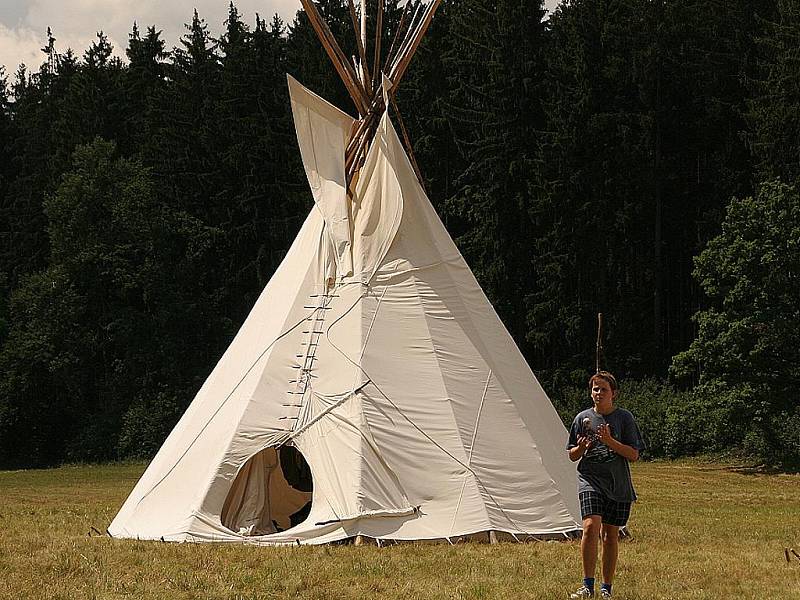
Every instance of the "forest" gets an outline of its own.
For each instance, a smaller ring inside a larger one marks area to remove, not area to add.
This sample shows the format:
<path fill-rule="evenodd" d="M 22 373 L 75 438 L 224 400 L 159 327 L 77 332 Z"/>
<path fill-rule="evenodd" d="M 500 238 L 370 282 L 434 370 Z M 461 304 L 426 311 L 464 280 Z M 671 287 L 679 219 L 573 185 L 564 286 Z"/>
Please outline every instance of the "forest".
<path fill-rule="evenodd" d="M 430 198 L 491 301 L 564 420 L 589 403 L 586 381 L 594 369 L 598 312 L 605 320 L 603 365 L 623 380 L 621 403 L 637 415 L 653 457 L 734 452 L 778 468 L 800 465 L 800 25 L 800 5 L 792 0 L 565 0 L 550 14 L 540 0 L 444 0 L 396 98 Z M 133 25 L 121 60 L 101 31 L 90 48 L 56 51 L 57 30 L 44 40 L 42 62 L 0 76 L 0 469 L 152 457 L 213 368 L 293 240 L 312 204 L 291 121 L 286 73 L 350 113 L 355 109 L 302 11 L 288 24 L 276 16 L 246 23 L 232 3 L 218 39 L 195 11 L 177 47 L 168 48 L 156 24 Z M 320 9 L 348 55 L 356 53 L 347 1 L 319 0 Z M 386 0 L 386 39 L 397 29 L 405 2 Z"/>

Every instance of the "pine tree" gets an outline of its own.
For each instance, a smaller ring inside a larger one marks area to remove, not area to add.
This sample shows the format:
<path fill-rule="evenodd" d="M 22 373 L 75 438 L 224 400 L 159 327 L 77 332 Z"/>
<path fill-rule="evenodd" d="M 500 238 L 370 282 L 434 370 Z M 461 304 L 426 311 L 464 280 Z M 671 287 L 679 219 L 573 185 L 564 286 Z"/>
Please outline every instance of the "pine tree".
<path fill-rule="evenodd" d="M 525 249 L 529 248 L 530 224 L 528 216 L 530 200 L 529 179 L 533 161 L 533 143 L 543 124 L 540 89 L 535 82 L 541 80 L 544 36 L 543 4 L 509 0 L 488 1 L 467 0 L 451 5 L 450 46 L 443 65 L 451 87 L 445 111 L 464 165 L 456 180 L 456 188 L 447 206 L 447 212 L 460 219 L 463 231 L 456 239 L 481 284 L 519 345 L 525 346 L 526 321 L 525 298 L 534 285 L 531 255 Z"/>
<path fill-rule="evenodd" d="M 537 261 L 540 286 L 531 303 L 532 338 L 542 351 L 549 349 L 554 365 L 585 369 L 592 361 L 596 312 L 606 314 L 610 366 L 625 374 L 664 373 L 667 357 L 683 346 L 692 333 L 688 318 L 699 299 L 691 277 L 691 259 L 731 194 L 749 191 L 748 153 L 739 133 L 745 128 L 741 113 L 747 93 L 741 84 L 746 73 L 754 19 L 751 3 L 660 2 L 583 0 L 561 5 L 551 19 L 551 48 L 548 54 L 547 133 L 539 150 L 537 225 L 542 260 Z"/>
<path fill-rule="evenodd" d="M 460 222 L 455 210 L 448 210 L 445 201 L 455 193 L 454 183 L 457 175 L 463 171 L 465 159 L 461 154 L 453 150 L 455 146 L 450 121 L 447 117 L 449 96 L 451 92 L 452 79 L 445 76 L 450 68 L 448 61 L 453 43 L 450 35 L 453 1 L 443 0 L 404 77 L 396 98 L 401 115 L 390 112 L 402 136 L 402 124 L 407 128 L 410 142 L 430 199 L 453 235 L 458 236 L 464 231 L 456 228 Z M 386 45 L 390 46 L 402 11 L 397 2 L 391 2 L 387 8 L 385 21 L 386 25 Z"/>
<path fill-rule="evenodd" d="M 12 88 L 14 103 L 8 107 L 17 134 L 6 139 L 9 158 L 6 167 L 10 175 L 0 199 L 0 229 L 4 234 L 0 248 L 0 271 L 7 273 L 9 286 L 14 287 L 19 278 L 44 266 L 48 251 L 46 224 L 42 204 L 45 195 L 53 191 L 68 161 L 64 148 L 70 143 L 58 135 L 55 125 L 58 121 L 62 103 L 77 69 L 74 55 L 70 51 L 59 55 L 55 49 L 55 38 L 50 31 L 47 45 L 43 49 L 46 59 L 38 70 L 30 73 L 24 64 L 18 68 Z"/>
<path fill-rule="evenodd" d="M 11 169 L 11 155 L 12 141 L 18 136 L 12 116 L 8 90 L 8 83 L 4 67 L 0 66 L 0 202 L 7 197 L 9 184 L 14 174 Z M 7 298 L 10 291 L 8 277 L 8 271 L 11 265 L 0 262 L 0 345 L 6 337 L 8 327 Z M 8 248 L 11 242 L 11 232 L 3 227 L 0 231 L 0 261 L 8 255 Z M 0 226 L 4 222 L 0 218 Z"/>
<path fill-rule="evenodd" d="M 163 178 L 165 196 L 174 206 L 184 208 L 209 224 L 219 220 L 209 196 L 213 190 L 213 174 L 216 168 L 215 153 L 215 101 L 219 93 L 220 66 L 216 42 L 211 39 L 206 23 L 195 10 L 190 24 L 186 25 L 187 33 L 180 39 L 180 46 L 174 49 L 172 63 L 166 71 L 166 81 L 158 90 L 158 96 L 153 100 L 152 133 L 150 140 L 142 147 L 141 154 L 147 165 L 152 167 L 157 178 Z"/>
<path fill-rule="evenodd" d="M 167 68 L 166 60 L 169 56 L 160 32 L 153 26 L 148 27 L 145 36 L 141 37 L 137 24 L 134 22 L 126 53 L 129 63 L 124 73 L 124 131 L 119 142 L 119 150 L 125 155 L 135 155 L 147 146 L 147 142 L 154 133 L 153 123 L 156 100 L 161 89 L 164 85 Z"/>
<path fill-rule="evenodd" d="M 790 0 L 777 0 L 775 14 L 762 10 L 765 25 L 763 34 L 758 39 L 756 55 L 756 67 L 751 84 L 753 96 L 749 104 L 748 116 L 751 127 L 752 146 L 756 161 L 758 179 L 763 180 L 778 177 L 788 183 L 800 181 L 800 87 L 800 70 L 798 66 L 798 48 L 800 44 L 800 5 Z"/>
<path fill-rule="evenodd" d="M 235 6 L 231 4 L 224 34 L 220 40 L 221 62 L 221 89 L 216 112 L 219 170 L 215 201 L 222 210 L 219 224 L 227 233 L 226 291 L 230 294 L 233 321 L 242 320 L 284 255 L 296 233 L 307 210 L 309 197 L 303 171 L 298 162 L 290 117 L 286 76 L 284 25 L 276 15 L 269 27 L 257 14 L 253 33 L 241 21 Z"/>
<path fill-rule="evenodd" d="M 125 134 L 119 114 L 124 113 L 124 94 L 122 84 L 123 66 L 120 60 L 112 55 L 113 49 L 106 35 L 102 31 L 97 33 L 97 39 L 86 50 L 58 103 L 58 116 L 53 124 L 54 134 L 59 141 L 57 151 L 62 170 L 68 164 L 76 146 L 87 143 L 98 136 L 111 140 L 120 139 Z"/>

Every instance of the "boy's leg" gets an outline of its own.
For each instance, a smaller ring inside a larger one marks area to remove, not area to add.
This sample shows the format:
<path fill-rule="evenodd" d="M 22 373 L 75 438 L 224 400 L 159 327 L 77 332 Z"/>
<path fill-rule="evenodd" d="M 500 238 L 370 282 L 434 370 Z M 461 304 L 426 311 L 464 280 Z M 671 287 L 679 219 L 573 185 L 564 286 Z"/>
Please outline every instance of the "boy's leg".
<path fill-rule="evenodd" d="M 601 535 L 602 543 L 602 582 L 606 584 L 613 584 L 618 555 L 619 537 L 619 526 L 611 525 L 603 523 Z"/>
<path fill-rule="evenodd" d="M 600 536 L 601 526 L 601 515 L 589 515 L 583 518 L 583 532 L 581 542 L 581 552 L 584 578 L 594 578 L 596 568 L 597 560 L 598 540 Z"/>

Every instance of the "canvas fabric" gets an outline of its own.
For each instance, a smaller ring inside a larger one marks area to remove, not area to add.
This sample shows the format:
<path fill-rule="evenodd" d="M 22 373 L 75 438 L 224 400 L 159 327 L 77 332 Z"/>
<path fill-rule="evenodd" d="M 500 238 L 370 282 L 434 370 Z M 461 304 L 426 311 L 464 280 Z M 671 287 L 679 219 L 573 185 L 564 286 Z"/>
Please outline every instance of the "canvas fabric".
<path fill-rule="evenodd" d="M 344 188 L 344 147 L 354 120 L 290 79 L 298 138 L 315 204 L 291 248 L 223 357 L 142 477 L 109 528 L 112 537 L 266 544 L 325 543 L 355 536 L 403 540 L 451 538 L 491 530 L 534 535 L 561 535 L 579 531 L 580 512 L 574 490 L 575 468 L 563 450 L 568 435 L 558 415 L 449 236 L 418 181 L 390 119 L 384 113 L 350 199 Z M 295 527 L 286 528 L 288 515 L 309 498 L 304 492 L 284 489 L 285 478 L 273 450 L 286 443 L 298 449 L 309 463 L 314 483 L 309 518 Z"/>

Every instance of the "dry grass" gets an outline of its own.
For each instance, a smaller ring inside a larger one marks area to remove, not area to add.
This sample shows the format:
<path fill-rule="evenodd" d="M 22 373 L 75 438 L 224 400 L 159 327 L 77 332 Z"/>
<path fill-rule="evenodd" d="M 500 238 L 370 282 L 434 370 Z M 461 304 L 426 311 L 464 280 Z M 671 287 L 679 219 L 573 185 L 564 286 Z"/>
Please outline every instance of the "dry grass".
<path fill-rule="evenodd" d="M 562 599 L 579 581 L 579 551 L 577 543 L 424 545 L 275 548 L 123 541 L 86 536 L 92 525 L 103 531 L 142 471 L 144 465 L 72 466 L 48 471 L 0 472 L 0 598 L 223 598 L 227 599 L 306 598 L 362 598 L 443 599 L 447 598 Z M 800 476 L 750 474 L 718 465 L 693 462 L 636 464 L 633 472 L 641 498 L 630 523 L 635 539 L 623 543 L 615 597 L 622 600 L 741 598 L 786 600 L 800 597 L 800 561 L 785 563 L 784 546 L 800 548 Z"/>

